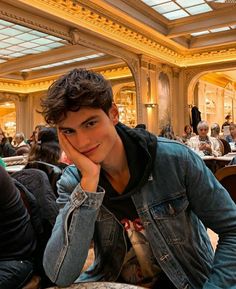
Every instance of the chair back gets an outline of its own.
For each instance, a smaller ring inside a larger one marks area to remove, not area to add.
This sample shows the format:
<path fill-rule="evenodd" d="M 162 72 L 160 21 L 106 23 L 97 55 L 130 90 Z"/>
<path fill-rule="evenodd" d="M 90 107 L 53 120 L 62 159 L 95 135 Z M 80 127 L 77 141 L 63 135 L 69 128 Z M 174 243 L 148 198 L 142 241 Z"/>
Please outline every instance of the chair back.
<path fill-rule="evenodd" d="M 229 153 L 230 151 L 231 153 L 231 148 L 228 142 L 224 139 L 220 138 L 220 140 L 223 144 L 224 148 L 224 152 L 223 155 L 225 155 Z"/>
<path fill-rule="evenodd" d="M 45 287 L 51 286 L 52 282 L 48 278 L 45 273 L 42 263 L 43 255 L 46 245 L 49 239 L 59 211 L 59 207 L 56 202 L 56 198 L 54 193 L 52 189 L 47 176 L 45 172 L 37 169 L 24 169 L 20 171 L 13 173 L 11 176 L 15 184 L 19 190 L 22 198 L 27 209 L 30 215 L 31 222 L 36 233 L 37 241 L 37 245 L 34 258 L 35 272 L 37 274 L 41 277 L 41 285 Z"/>
<path fill-rule="evenodd" d="M 47 174 L 48 178 L 53 190 L 56 197 L 58 197 L 56 184 L 60 177 L 61 177 L 62 171 L 58 166 L 48 163 L 40 161 L 31 161 L 26 164 L 25 169 L 38 169 L 43 171 Z"/>
<path fill-rule="evenodd" d="M 215 176 L 218 180 L 225 188 L 229 193 L 231 197 L 234 201 L 236 204 L 236 165 L 231 165 L 222 168 L 216 171 Z"/>

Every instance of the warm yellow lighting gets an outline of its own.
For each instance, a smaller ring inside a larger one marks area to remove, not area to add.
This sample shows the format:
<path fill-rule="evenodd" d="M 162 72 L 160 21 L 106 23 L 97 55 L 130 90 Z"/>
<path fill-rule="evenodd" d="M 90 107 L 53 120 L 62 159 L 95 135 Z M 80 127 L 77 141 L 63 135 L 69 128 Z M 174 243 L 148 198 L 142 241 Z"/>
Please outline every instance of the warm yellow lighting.
<path fill-rule="evenodd" d="M 148 108 L 154 108 L 158 105 L 155 103 L 147 103 L 144 105 Z"/>
<path fill-rule="evenodd" d="M 10 122 L 6 122 L 4 125 L 5 128 L 9 128 L 17 126 L 16 125 L 16 123 L 12 121 L 8 121 Z"/>

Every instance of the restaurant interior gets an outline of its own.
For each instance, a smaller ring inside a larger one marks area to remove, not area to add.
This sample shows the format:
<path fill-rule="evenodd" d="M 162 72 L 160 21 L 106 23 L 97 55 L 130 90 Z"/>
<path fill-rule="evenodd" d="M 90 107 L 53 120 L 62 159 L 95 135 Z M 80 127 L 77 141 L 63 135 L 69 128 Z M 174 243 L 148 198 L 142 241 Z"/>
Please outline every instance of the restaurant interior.
<path fill-rule="evenodd" d="M 226 115 L 231 113 L 233 122 L 236 116 L 236 99 L 235 92 L 236 74 L 235 70 L 236 64 L 235 31 L 236 25 L 235 4 L 218 1 L 196 0 L 192 1 L 180 0 L 173 1 L 161 0 L 157 1 L 151 0 L 110 1 L 44 0 L 31 1 L 17 0 L 1 0 L 0 16 L 0 124 L 10 137 L 17 131 L 23 131 L 28 138 L 36 124 L 43 122 L 42 116 L 36 112 L 40 107 L 40 98 L 44 97 L 49 86 L 60 75 L 76 67 L 85 67 L 100 72 L 111 81 L 115 100 L 119 107 L 121 121 L 132 127 L 139 123 L 145 123 L 150 131 L 158 134 L 163 124 L 170 120 L 177 134 L 181 134 L 185 124 L 189 124 L 189 115 L 192 106 L 197 106 L 201 112 L 202 119 L 212 122 L 223 123 Z"/>
<path fill-rule="evenodd" d="M 181 136 L 186 125 L 192 125 L 192 109 L 197 108 L 201 114 L 201 119 L 207 121 L 210 125 L 214 123 L 223 124 L 227 115 L 231 115 L 231 121 L 236 123 L 236 1 L 201 0 L 32 0 L 0 0 L 0 127 L 8 137 L 14 137 L 17 132 L 23 132 L 28 139 L 38 124 L 46 124 L 40 112 L 40 100 L 45 97 L 50 86 L 58 77 L 75 68 L 86 68 L 100 73 L 111 82 L 114 98 L 119 110 L 119 121 L 133 128 L 138 124 L 145 124 L 148 131 L 158 136 L 162 128 L 169 123 L 177 136 Z M 203 158 L 213 173 L 225 166 L 236 156 L 236 144 L 230 153 L 218 159 L 214 156 Z M 23 168 L 26 161 L 25 155 L 5 159 L 10 174 Z M 217 243 L 217 236 L 210 232 L 214 250 Z M 226 176 L 220 170 L 217 177 L 219 181 Z M 235 182 L 236 170 L 228 172 Z M 113 288 L 122 289 L 125 287 L 112 287 L 108 284 L 103 284 L 104 288 Z M 26 289 L 39 288 L 31 284 Z M 90 289 L 102 288 L 95 284 Z M 139 288 L 134 286 L 126 287 L 126 289 Z"/>

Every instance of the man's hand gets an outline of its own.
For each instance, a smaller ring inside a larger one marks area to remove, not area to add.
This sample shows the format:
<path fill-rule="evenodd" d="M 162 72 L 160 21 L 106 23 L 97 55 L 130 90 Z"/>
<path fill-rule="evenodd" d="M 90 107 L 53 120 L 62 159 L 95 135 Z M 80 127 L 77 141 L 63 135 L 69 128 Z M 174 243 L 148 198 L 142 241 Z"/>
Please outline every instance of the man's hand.
<path fill-rule="evenodd" d="M 74 148 L 63 133 L 62 132 L 58 130 L 58 136 L 60 144 L 60 145 L 62 149 L 70 160 L 72 161 L 79 170 L 80 171 L 82 176 L 81 181 L 81 186 L 84 190 L 89 192 L 93 192 L 97 191 L 97 187 L 98 185 L 101 166 L 100 164 L 97 164 L 92 161 L 87 157 Z"/>

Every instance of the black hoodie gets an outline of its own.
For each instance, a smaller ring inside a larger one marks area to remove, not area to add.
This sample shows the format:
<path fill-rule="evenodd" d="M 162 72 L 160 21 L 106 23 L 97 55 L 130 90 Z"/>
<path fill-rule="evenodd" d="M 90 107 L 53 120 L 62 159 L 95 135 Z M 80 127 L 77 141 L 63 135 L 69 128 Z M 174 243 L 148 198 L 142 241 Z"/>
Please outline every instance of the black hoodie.
<path fill-rule="evenodd" d="M 115 126 L 119 135 L 122 140 L 125 150 L 129 167 L 130 173 L 130 179 L 123 193 L 119 195 L 116 191 L 111 185 L 101 170 L 101 174 L 99 183 L 106 191 L 103 203 L 116 217 L 120 220 L 128 215 L 130 219 L 136 218 L 137 214 L 131 198 L 129 197 L 135 192 L 147 181 L 151 171 L 155 157 L 157 141 L 157 137 L 146 130 L 139 128 L 132 129 L 123 124 L 119 123 Z"/>

